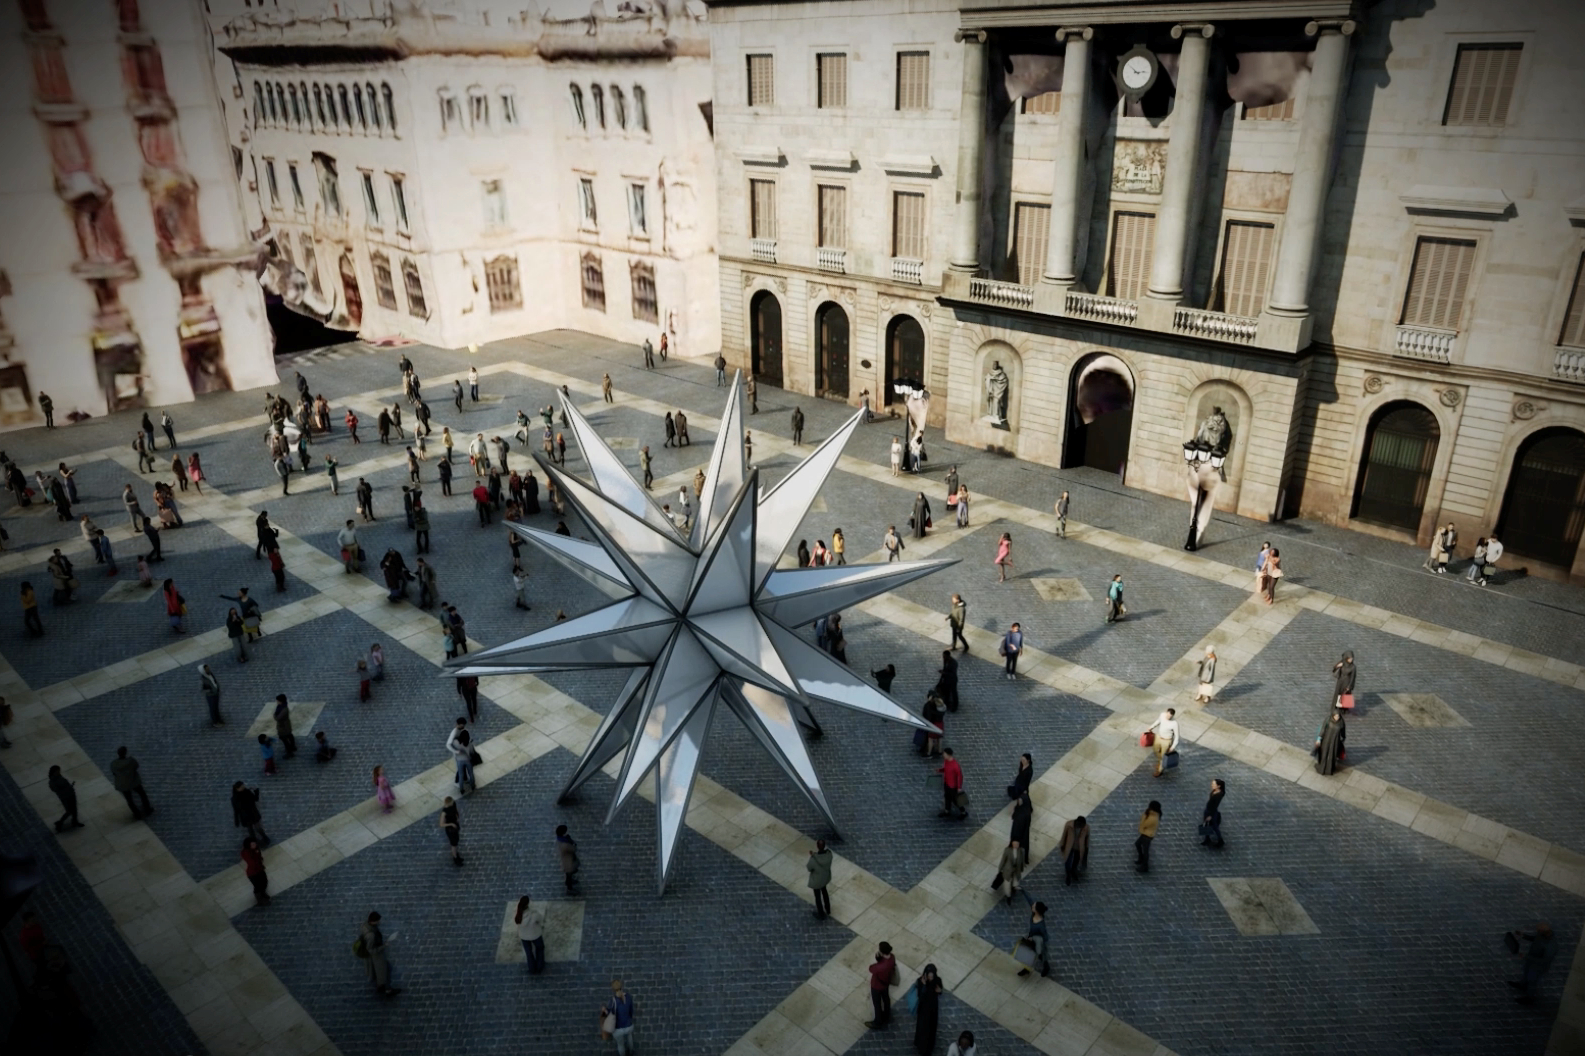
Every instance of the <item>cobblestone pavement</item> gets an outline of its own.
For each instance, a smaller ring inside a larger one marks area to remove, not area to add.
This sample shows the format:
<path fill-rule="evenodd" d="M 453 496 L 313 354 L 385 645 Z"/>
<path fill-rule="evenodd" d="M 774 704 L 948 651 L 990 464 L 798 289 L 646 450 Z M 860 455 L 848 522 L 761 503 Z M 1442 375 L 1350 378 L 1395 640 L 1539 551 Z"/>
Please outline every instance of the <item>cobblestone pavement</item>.
<path fill-rule="evenodd" d="M 415 559 L 401 507 L 405 444 L 375 442 L 377 409 L 397 398 L 396 352 L 355 345 L 282 360 L 333 401 L 335 429 L 284 498 L 263 452 L 262 392 L 225 394 L 176 410 L 180 450 L 201 452 L 210 487 L 181 497 L 188 527 L 166 533 L 164 565 L 189 600 L 190 636 L 172 635 L 156 598 L 99 602 L 114 584 L 52 510 L 0 510 L 12 551 L 0 556 L 0 594 L 43 586 L 46 639 L 30 641 L 15 618 L 0 625 L 0 648 L 19 718 L 0 791 L 10 833 L 42 846 L 52 884 L 41 900 L 53 932 L 99 948 L 73 954 L 107 991 L 106 1018 L 154 1017 L 169 1050 L 227 1053 L 593 1052 L 596 1008 L 617 973 L 637 996 L 645 1051 L 769 1054 L 911 1051 L 912 1020 L 866 1035 L 861 947 L 891 935 L 911 973 L 936 956 L 947 980 L 938 1050 L 969 1028 L 985 1053 L 1541 1053 L 1574 991 L 1555 967 L 1534 1010 L 1510 1002 L 1500 933 L 1547 917 L 1571 955 L 1585 919 L 1585 845 L 1569 722 L 1580 695 L 1585 593 L 1530 576 L 1481 591 L 1417 571 L 1424 554 L 1408 546 L 1302 521 L 1273 526 L 1218 514 L 1202 563 L 1180 557 L 1185 504 L 1129 490 L 1104 473 L 1048 470 L 930 439 L 927 472 L 895 482 L 884 467 L 895 421 L 860 428 L 795 538 L 826 539 L 841 525 L 850 561 L 871 560 L 888 523 L 905 530 L 915 489 L 928 495 L 938 527 L 904 556 L 959 558 L 959 564 L 845 616 L 849 664 L 863 675 L 894 662 L 896 698 L 917 708 L 940 663 L 949 594 L 967 598 L 976 649 L 960 661 L 962 707 L 945 726 L 969 776 L 970 820 L 944 821 L 908 732 L 823 704 L 811 752 L 841 830 L 835 921 L 813 920 L 801 860 L 826 825 L 730 716 L 719 715 L 704 772 L 727 792 L 696 808 L 666 896 L 653 896 L 654 808 L 637 802 L 604 827 L 611 782 L 600 776 L 563 808 L 553 798 L 621 679 L 609 673 L 484 682 L 485 785 L 463 802 L 465 867 L 451 867 L 434 816 L 447 784 L 443 741 L 461 702 L 439 671 L 439 625 L 363 577 L 342 575 L 335 535 L 354 510 L 358 476 L 375 485 L 377 521 L 357 524 L 371 567 L 390 546 Z M 493 645 L 600 604 L 597 591 L 524 545 L 531 610 L 514 608 L 506 529 L 477 523 L 465 450 L 475 433 L 511 438 L 519 406 L 533 418 L 527 452 L 513 439 L 512 465 L 526 469 L 539 440 L 538 413 L 562 383 L 631 468 L 649 444 L 660 498 L 671 502 L 707 458 L 722 397 L 708 368 L 679 360 L 645 372 L 635 349 L 559 331 L 467 353 L 411 347 L 437 419 L 421 478 L 442 598 L 460 607 L 474 641 Z M 78 465 L 81 508 L 112 535 L 125 582 L 137 552 L 118 495 L 127 480 L 151 506 L 129 451 L 131 417 L 6 438 L 22 467 Z M 1026 750 L 1040 775 L 1030 895 L 1049 901 L 1057 986 L 1018 981 L 1005 953 L 1027 918 L 983 891 L 1009 824 L 1003 787 Z M 577 958 L 536 979 L 494 957 L 510 898 L 562 898 L 549 831 L 564 819 L 582 842 L 584 918 Z M 766 388 L 749 421 L 763 485 L 771 485 L 852 412 L 839 405 Z M 1349 727 L 1353 777 L 1319 779 L 1278 745 L 1308 748 L 1340 649 L 1359 655 L 1361 710 Z M 243 910 L 226 792 L 237 777 L 263 786 L 275 904 Z M 1207 880 L 1280 878 L 1318 934 L 1242 935 Z M 61 854 L 23 804 L 48 812 L 43 764 L 59 758 L 79 783 L 88 822 L 112 841 L 89 856 Z M 1251 611 L 1243 572 L 1264 537 L 1284 548 L 1293 598 L 1312 609 L 1303 587 L 1379 609 Z M 1190 739 L 1179 772 L 1155 782 L 1128 740 L 1165 702 L 1178 701 Z M 348 946 L 368 908 L 384 913 L 401 997 L 376 1000 Z M 248 732 L 277 691 L 292 697 L 301 751 L 266 780 Z M 1083 808 L 1095 827 L 1090 876 L 1074 890 L 1055 883 L 1051 847 L 1065 817 Z M 1204 640 L 1228 641 L 1228 678 L 1206 712 L 1188 709 L 1180 669 Z M 269 632 L 240 666 L 218 627 L 239 583 L 259 595 Z M 118 744 L 132 747 L 158 812 L 135 824 L 103 778 Z M 1226 851 L 1199 849 L 1192 828 L 1211 773 L 1230 780 Z M 253 517 L 263 508 L 284 532 L 289 577 L 282 595 L 252 555 Z M 1148 878 L 1129 868 L 1137 811 L 1153 796 L 1167 808 Z M 79 602 L 56 611 L 42 562 L 57 544 L 78 562 Z M 993 637 L 1019 619 L 1033 651 L 1017 682 L 1004 681 Z M 952 528 L 940 478 L 953 463 L 977 500 L 970 531 Z M 380 640 L 389 669 L 370 704 L 357 702 L 354 661 Z M 195 667 L 207 657 L 223 681 L 227 727 L 209 728 Z M 375 763 L 403 790 L 399 813 L 382 817 L 369 801 Z M 1042 517 L 1062 488 L 1074 492 L 1072 539 L 1055 539 Z M 478 364 L 486 402 L 449 403 L 449 374 Z M 664 448 L 660 414 L 686 409 L 694 445 Z M 454 497 L 439 493 L 440 425 L 456 437 Z M 1106 582 L 1124 574 L 1129 620 L 1101 623 Z M 1000 531 L 1014 536 L 1015 578 L 997 585 L 991 560 Z M 314 729 L 327 730 L 340 756 L 319 766 L 306 748 Z M 179 936 L 213 972 L 173 966 Z M 808 418 L 802 451 L 787 444 L 792 407 Z M 323 454 L 340 460 L 341 496 L 329 496 Z M 364 419 L 354 446 L 340 423 L 348 404 Z M 618 403 L 599 400 L 602 372 L 611 372 Z M 1505 825 L 1524 845 L 1498 855 Z M 548 507 L 527 523 L 554 528 Z"/>

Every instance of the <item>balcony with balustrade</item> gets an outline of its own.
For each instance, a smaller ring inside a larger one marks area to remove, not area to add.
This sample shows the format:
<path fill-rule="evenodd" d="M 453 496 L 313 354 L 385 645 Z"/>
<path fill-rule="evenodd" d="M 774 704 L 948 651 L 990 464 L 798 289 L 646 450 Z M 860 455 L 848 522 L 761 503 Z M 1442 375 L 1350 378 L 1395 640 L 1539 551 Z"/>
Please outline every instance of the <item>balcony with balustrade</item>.
<path fill-rule="evenodd" d="M 922 260 L 898 257 L 892 257 L 891 262 L 891 277 L 894 282 L 905 283 L 915 285 L 922 285 L 924 264 Z"/>
<path fill-rule="evenodd" d="M 1568 382 L 1585 384 L 1585 349 L 1565 347 L 1560 347 L 1555 350 L 1554 375 L 1557 379 Z"/>
<path fill-rule="evenodd" d="M 1399 325 L 1396 329 L 1393 350 L 1394 356 L 1442 364 L 1451 362 L 1454 345 L 1459 331 L 1411 325 Z"/>
<path fill-rule="evenodd" d="M 847 253 L 846 248 L 839 248 L 822 246 L 817 248 L 816 266 L 821 271 L 836 274 L 845 274 L 847 269 L 846 263 Z"/>
<path fill-rule="evenodd" d="M 751 239 L 750 248 L 751 256 L 754 261 L 764 263 L 777 263 L 777 241 L 773 239 L 756 238 Z"/>

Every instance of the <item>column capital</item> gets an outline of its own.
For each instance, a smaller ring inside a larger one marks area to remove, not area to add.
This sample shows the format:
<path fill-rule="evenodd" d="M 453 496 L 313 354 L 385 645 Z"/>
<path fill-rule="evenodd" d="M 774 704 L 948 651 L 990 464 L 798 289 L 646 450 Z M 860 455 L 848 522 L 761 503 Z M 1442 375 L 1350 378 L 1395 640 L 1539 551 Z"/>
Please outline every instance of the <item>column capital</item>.
<path fill-rule="evenodd" d="M 1187 35 L 1197 34 L 1204 38 L 1209 39 L 1214 35 L 1216 27 L 1211 23 L 1184 22 L 1173 26 L 1170 32 L 1173 39 L 1179 39 Z"/>
<path fill-rule="evenodd" d="M 963 43 L 986 44 L 988 37 L 987 31 L 981 29 L 972 29 L 960 28 L 954 33 L 954 42 Z"/>
<path fill-rule="evenodd" d="M 1324 34 L 1340 34 L 1344 36 L 1352 35 L 1358 28 L 1358 21 L 1351 19 L 1319 19 L 1308 22 L 1304 29 L 1307 36 L 1318 36 Z"/>
<path fill-rule="evenodd" d="M 1059 43 L 1065 43 L 1071 40 L 1078 40 L 1089 41 L 1093 39 L 1094 29 L 1090 26 L 1062 26 L 1056 30 L 1054 36 Z"/>

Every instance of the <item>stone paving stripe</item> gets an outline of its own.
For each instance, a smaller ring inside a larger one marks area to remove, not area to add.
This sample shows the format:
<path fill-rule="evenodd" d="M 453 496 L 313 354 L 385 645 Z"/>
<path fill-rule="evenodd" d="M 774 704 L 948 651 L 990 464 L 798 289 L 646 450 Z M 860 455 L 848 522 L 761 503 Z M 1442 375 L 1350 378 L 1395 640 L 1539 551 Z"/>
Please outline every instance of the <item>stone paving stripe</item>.
<path fill-rule="evenodd" d="M 1472 725 L 1452 708 L 1439 695 L 1426 693 L 1383 693 L 1380 698 L 1411 727 L 1426 729 L 1452 727 L 1467 727 Z"/>

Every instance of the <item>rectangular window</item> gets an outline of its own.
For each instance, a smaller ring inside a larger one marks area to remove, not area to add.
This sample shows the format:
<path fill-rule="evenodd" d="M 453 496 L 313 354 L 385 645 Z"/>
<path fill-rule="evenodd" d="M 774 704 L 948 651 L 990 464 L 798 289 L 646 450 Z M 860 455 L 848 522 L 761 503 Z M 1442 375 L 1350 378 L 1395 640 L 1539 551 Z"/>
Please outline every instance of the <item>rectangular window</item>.
<path fill-rule="evenodd" d="M 1585 347 L 1585 254 L 1581 254 L 1576 272 L 1563 327 L 1557 344 L 1575 347 Z"/>
<path fill-rule="evenodd" d="M 774 105 L 774 56 L 769 54 L 747 55 L 747 94 L 748 106 L 753 107 Z"/>
<path fill-rule="evenodd" d="M 751 222 L 751 238 L 773 240 L 777 237 L 776 184 L 771 180 L 750 180 Z"/>
<path fill-rule="evenodd" d="M 926 237 L 925 194 L 916 192 L 893 192 L 892 257 L 923 261 L 925 259 L 927 242 Z"/>
<path fill-rule="evenodd" d="M 473 128 L 477 130 L 487 129 L 489 125 L 489 110 L 488 97 L 481 92 L 474 92 L 469 95 L 470 115 Z"/>
<path fill-rule="evenodd" d="M 1400 324 L 1448 330 L 1458 330 L 1475 256 L 1476 245 L 1474 241 L 1427 237 L 1421 237 L 1417 243 Z"/>
<path fill-rule="evenodd" d="M 507 225 L 507 203 L 502 180 L 488 180 L 481 183 L 485 227 L 489 230 L 504 229 Z"/>
<path fill-rule="evenodd" d="M 364 170 L 360 174 L 366 214 L 367 226 L 379 228 L 381 222 L 378 203 L 374 185 L 372 173 Z"/>
<path fill-rule="evenodd" d="M 313 159 L 319 179 L 321 201 L 328 215 L 340 217 L 343 213 L 339 190 L 338 175 L 334 159 L 325 154 L 315 153 Z"/>
<path fill-rule="evenodd" d="M 517 127 L 518 121 L 515 100 L 515 94 L 508 92 L 502 92 L 499 97 L 501 119 L 504 127 Z"/>
<path fill-rule="evenodd" d="M 230 149 L 236 178 L 240 181 L 242 178 L 244 170 L 244 155 L 241 149 L 233 145 Z"/>
<path fill-rule="evenodd" d="M 817 55 L 817 106 L 821 109 L 838 109 L 847 107 L 847 55 L 839 53 Z"/>
<path fill-rule="evenodd" d="M 839 185 L 821 185 L 817 187 L 818 196 L 819 246 L 833 248 L 847 248 L 847 188 Z"/>
<path fill-rule="evenodd" d="M 522 308 L 523 303 L 517 258 L 502 255 L 486 263 L 485 268 L 491 313 Z"/>
<path fill-rule="evenodd" d="M 1030 97 L 1025 97 L 1022 101 L 1022 113 L 1029 114 L 1054 115 L 1060 113 L 1061 95 L 1060 91 L 1049 91 Z"/>
<path fill-rule="evenodd" d="M 1018 284 L 1032 286 L 1040 281 L 1046 259 L 1050 226 L 1050 206 L 1039 204 L 1023 202 L 1016 204 L 1013 243 L 1014 248 L 1013 261 Z"/>
<path fill-rule="evenodd" d="M 427 319 L 428 312 L 420 275 L 417 265 L 413 260 L 404 258 L 402 266 L 405 289 L 408 301 L 409 315 Z"/>
<path fill-rule="evenodd" d="M 1505 124 L 1517 75 L 1522 44 L 1465 44 L 1459 45 L 1442 123 L 1447 126 L 1499 127 Z"/>
<path fill-rule="evenodd" d="M 636 236 L 648 235 L 647 220 L 646 195 L 645 184 L 635 183 L 629 185 L 628 201 L 630 216 L 630 232 Z"/>
<path fill-rule="evenodd" d="M 633 91 L 635 122 L 638 128 L 645 133 L 650 132 L 650 125 L 646 90 L 641 86 L 634 85 Z"/>
<path fill-rule="evenodd" d="M 1232 221 L 1227 224 L 1221 267 L 1212 309 L 1243 317 L 1257 317 L 1264 307 L 1274 243 L 1274 226 L 1267 224 Z"/>
<path fill-rule="evenodd" d="M 442 132 L 462 129 L 462 112 L 457 98 L 453 95 L 443 93 L 440 97 Z"/>
<path fill-rule="evenodd" d="M 923 51 L 897 53 L 896 86 L 896 109 L 900 111 L 918 111 L 927 110 L 930 104 L 929 81 L 930 71 L 929 52 Z"/>
<path fill-rule="evenodd" d="M 657 293 L 653 265 L 643 261 L 634 261 L 631 266 L 631 286 L 632 314 L 635 319 L 651 322 L 659 322 Z"/>
<path fill-rule="evenodd" d="M 391 193 L 398 229 L 406 232 L 409 228 L 408 208 L 405 193 L 405 177 L 393 174 L 389 174 Z"/>
<path fill-rule="evenodd" d="M 1291 97 L 1281 103 L 1273 103 L 1257 107 L 1245 107 L 1243 114 L 1243 120 L 1292 120 L 1295 115 L 1295 99 Z"/>
<path fill-rule="evenodd" d="M 579 183 L 579 196 L 582 227 L 592 230 L 597 227 L 597 219 L 596 202 L 592 178 L 580 178 Z"/>
<path fill-rule="evenodd" d="M 394 278 L 388 257 L 382 253 L 373 253 L 371 257 L 371 267 L 374 277 L 378 303 L 383 307 L 392 310 L 398 308 L 394 286 Z"/>
<path fill-rule="evenodd" d="M 280 206 L 280 198 L 275 163 L 273 159 L 266 159 L 265 167 L 267 187 L 271 206 L 277 210 Z"/>
<path fill-rule="evenodd" d="M 1146 213 L 1118 212 L 1115 217 L 1108 271 L 1107 295 L 1126 300 L 1136 300 L 1145 294 L 1148 284 L 1154 236 L 1155 215 Z"/>
<path fill-rule="evenodd" d="M 318 294 L 323 294 L 322 282 L 317 265 L 317 258 L 313 243 L 307 232 L 299 235 L 303 263 L 302 268 L 308 276 L 313 291 Z"/>
<path fill-rule="evenodd" d="M 297 163 L 289 163 L 288 168 L 289 183 L 292 192 L 294 208 L 301 213 L 305 208 L 304 195 L 299 174 Z"/>
<path fill-rule="evenodd" d="M 605 308 L 605 294 L 603 284 L 603 270 L 600 257 L 592 253 L 584 253 L 580 259 L 581 281 L 583 303 L 586 308 L 593 308 L 603 312 Z"/>

